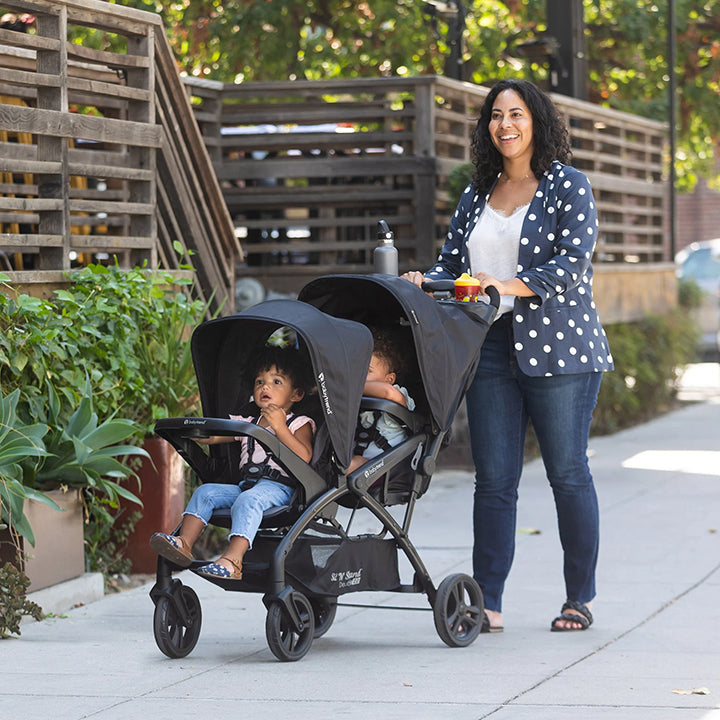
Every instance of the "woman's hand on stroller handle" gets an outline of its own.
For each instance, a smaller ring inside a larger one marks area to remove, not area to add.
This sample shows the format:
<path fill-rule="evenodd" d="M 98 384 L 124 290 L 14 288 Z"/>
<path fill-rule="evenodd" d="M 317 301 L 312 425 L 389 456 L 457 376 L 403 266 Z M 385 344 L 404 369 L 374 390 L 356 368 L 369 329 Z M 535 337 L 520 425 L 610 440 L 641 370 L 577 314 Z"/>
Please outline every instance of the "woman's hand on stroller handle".
<path fill-rule="evenodd" d="M 421 283 L 421 289 L 429 293 L 446 293 L 454 298 L 454 281 L 450 279 L 442 279 L 440 280 L 426 280 Z M 489 299 L 491 305 L 497 309 L 500 303 L 500 296 L 498 290 L 494 285 L 488 285 L 485 289 L 484 293 Z"/>

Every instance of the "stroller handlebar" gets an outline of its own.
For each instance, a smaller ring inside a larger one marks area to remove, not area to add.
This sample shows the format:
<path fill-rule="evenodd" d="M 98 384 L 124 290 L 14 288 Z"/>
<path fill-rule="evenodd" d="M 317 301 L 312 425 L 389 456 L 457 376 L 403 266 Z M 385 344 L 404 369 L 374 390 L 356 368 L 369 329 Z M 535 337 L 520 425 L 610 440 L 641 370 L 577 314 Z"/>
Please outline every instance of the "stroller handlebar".
<path fill-rule="evenodd" d="M 425 281 L 421 284 L 422 291 L 441 294 L 454 294 L 454 280 L 448 279 L 441 279 L 443 280 Z M 500 303 L 500 296 L 495 286 L 489 285 L 486 289 L 486 293 L 489 298 L 490 304 L 497 310 Z"/>

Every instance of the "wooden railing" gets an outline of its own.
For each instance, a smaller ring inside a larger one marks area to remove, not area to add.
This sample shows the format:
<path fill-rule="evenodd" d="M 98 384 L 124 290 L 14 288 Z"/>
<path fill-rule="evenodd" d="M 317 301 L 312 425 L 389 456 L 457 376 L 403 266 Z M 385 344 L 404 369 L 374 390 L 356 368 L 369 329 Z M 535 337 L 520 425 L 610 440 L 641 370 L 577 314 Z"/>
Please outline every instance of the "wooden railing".
<path fill-rule="evenodd" d="M 232 310 L 234 303 L 234 271 L 240 252 L 233 227 L 186 96 L 159 16 L 96 0 L 26 0 L 2 3 L 3 9 L 35 15 L 34 34 L 0 29 L 0 249 L 4 263 L 2 267 L 16 284 L 62 283 L 64 271 L 81 262 L 116 257 L 120 265 L 176 268 L 189 260 L 175 252 L 175 242 L 194 253 L 191 259 L 199 276 L 198 292 L 205 300 L 214 292 L 213 306 Z M 94 30 L 93 44 L 103 49 L 68 42 L 68 29 L 80 26 Z"/>
<path fill-rule="evenodd" d="M 365 272 L 371 270 L 377 221 L 384 218 L 395 231 L 401 268 L 430 266 L 441 244 L 455 203 L 448 193 L 448 176 L 454 167 L 469 160 L 470 136 L 488 89 L 435 76 L 394 78 L 230 84 L 185 79 L 195 112 L 234 222 L 243 239 L 248 263 L 238 274 L 260 277 L 274 289 L 294 288 L 308 276 L 330 272 Z M 601 262 L 657 262 L 669 258 L 664 229 L 666 183 L 663 177 L 663 152 L 666 130 L 663 124 L 560 96 L 553 97 L 570 126 L 575 165 L 589 173 L 602 221 L 596 259 Z"/>

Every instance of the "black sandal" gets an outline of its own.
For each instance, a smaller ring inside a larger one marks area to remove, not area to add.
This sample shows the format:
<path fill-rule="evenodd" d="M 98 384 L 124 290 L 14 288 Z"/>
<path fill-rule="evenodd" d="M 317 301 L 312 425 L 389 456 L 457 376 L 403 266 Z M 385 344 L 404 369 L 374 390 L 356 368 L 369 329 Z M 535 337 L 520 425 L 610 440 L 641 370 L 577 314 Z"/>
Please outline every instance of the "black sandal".
<path fill-rule="evenodd" d="M 491 626 L 488 615 L 485 613 L 483 613 L 483 620 L 482 618 L 480 633 L 500 633 L 504 631 L 504 626 Z"/>
<path fill-rule="evenodd" d="M 551 631 L 562 632 L 587 630 L 593 622 L 593 617 L 588 607 L 584 604 L 574 601 L 567 600 L 561 610 L 561 614 L 552 621 L 551 626 Z M 560 621 L 565 621 L 580 624 L 581 627 L 559 627 L 555 625 Z M 567 610 L 575 610 L 577 613 L 568 613 Z"/>

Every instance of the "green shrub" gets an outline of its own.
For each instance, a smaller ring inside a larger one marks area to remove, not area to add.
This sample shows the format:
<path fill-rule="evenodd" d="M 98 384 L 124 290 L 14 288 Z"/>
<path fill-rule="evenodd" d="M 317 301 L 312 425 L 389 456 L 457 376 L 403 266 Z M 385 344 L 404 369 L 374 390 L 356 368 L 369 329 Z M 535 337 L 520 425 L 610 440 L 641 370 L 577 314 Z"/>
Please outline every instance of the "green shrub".
<path fill-rule="evenodd" d="M 615 365 L 614 372 L 605 373 L 593 419 L 593 434 L 607 434 L 643 422 L 664 412 L 671 408 L 676 399 L 678 372 L 693 359 L 698 330 L 683 308 L 679 308 L 665 316 L 650 315 L 640 322 L 611 324 L 605 328 Z"/>
<path fill-rule="evenodd" d="M 472 163 L 464 163 L 454 167 L 450 172 L 448 176 L 448 186 L 450 203 L 453 209 L 457 206 L 467 185 L 471 182 L 474 170 Z"/>
<path fill-rule="evenodd" d="M 0 511 L 13 531 L 32 542 L 32 529 L 24 522 L 21 508 L 24 497 L 42 497 L 41 492 L 60 483 L 82 488 L 88 514 L 86 537 L 90 566 L 109 572 L 120 572 L 121 564 L 113 563 L 108 546 L 101 547 L 103 541 L 122 543 L 122 537 L 111 538 L 109 528 L 97 526 L 112 523 L 119 496 L 130 495 L 116 481 L 133 473 L 117 457 L 145 453 L 137 448 L 159 418 L 191 413 L 198 394 L 188 339 L 192 329 L 206 317 L 208 304 L 190 299 L 185 290 L 192 280 L 177 278 L 168 272 L 94 265 L 67 274 L 69 285 L 47 300 L 15 293 L 9 285 L 0 295 L 0 388 L 3 400 L 12 397 L 12 423 L 4 423 L 9 428 L 38 429 L 39 437 L 30 436 L 31 446 L 22 460 L 15 458 L 18 433 L 8 428 L 0 437 Z"/>

